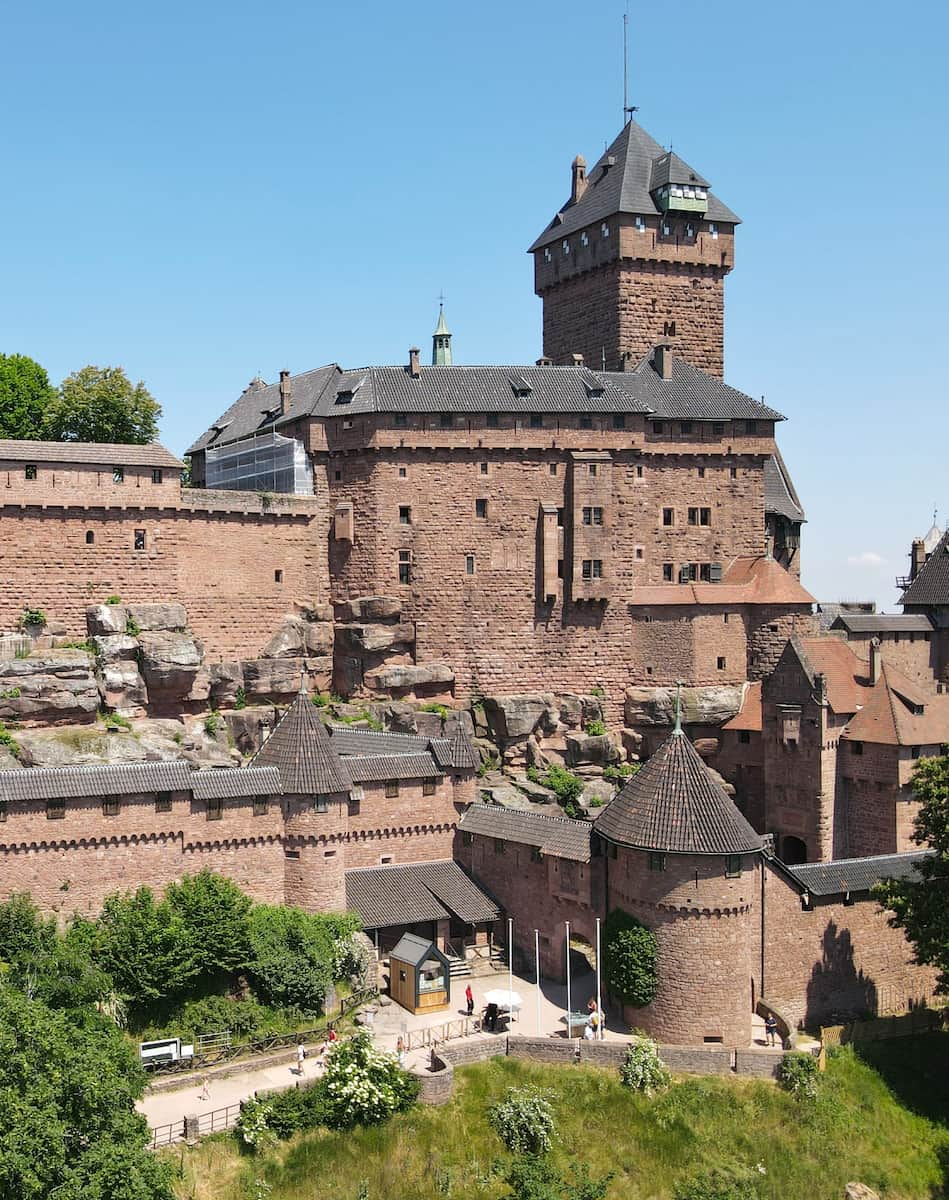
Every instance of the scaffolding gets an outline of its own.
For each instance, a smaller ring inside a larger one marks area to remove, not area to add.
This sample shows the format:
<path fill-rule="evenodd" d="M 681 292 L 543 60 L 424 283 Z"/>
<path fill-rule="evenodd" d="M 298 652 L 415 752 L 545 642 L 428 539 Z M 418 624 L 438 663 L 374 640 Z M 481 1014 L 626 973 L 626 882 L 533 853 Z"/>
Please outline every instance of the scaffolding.
<path fill-rule="evenodd" d="M 225 489 L 310 496 L 314 494 L 312 471 L 303 441 L 282 436 L 272 430 L 219 447 L 206 450 L 206 473 L 205 486 L 210 489 Z"/>

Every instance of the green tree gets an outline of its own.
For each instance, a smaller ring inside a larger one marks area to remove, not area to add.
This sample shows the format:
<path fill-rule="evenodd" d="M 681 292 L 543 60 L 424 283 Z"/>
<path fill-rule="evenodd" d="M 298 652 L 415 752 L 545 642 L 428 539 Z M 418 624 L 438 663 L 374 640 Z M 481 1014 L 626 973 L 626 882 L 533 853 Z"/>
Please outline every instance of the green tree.
<path fill-rule="evenodd" d="M 44 426 L 48 410 L 55 402 L 56 394 L 43 367 L 28 356 L 17 354 L 0 354 L 0 438 L 41 440 L 44 436 Z"/>
<path fill-rule="evenodd" d="M 0 1200 L 127 1200 L 173 1200 L 170 1168 L 149 1152 L 147 1122 L 134 1109 L 134 1101 L 143 1094 L 145 1079 L 131 1048 L 111 1021 L 93 1012 L 56 1012 L 8 987 L 0 989 Z"/>
<path fill-rule="evenodd" d="M 276 1005 L 295 1008 L 304 1013 L 320 1013 L 334 974 L 334 937 L 324 920 L 294 907 L 255 905 L 249 914 L 248 927 L 251 952 L 249 966 L 257 991 L 265 1001 Z"/>
<path fill-rule="evenodd" d="M 916 962 L 936 967 L 938 973 L 937 990 L 949 993 L 949 746 L 943 746 L 941 756 L 920 760 L 913 776 L 911 786 L 921 805 L 916 819 L 913 840 L 921 846 L 929 846 L 934 853 L 919 860 L 915 877 L 884 880 L 875 888 L 875 894 L 884 906 L 891 910 L 890 925 L 902 928 L 913 945 Z"/>
<path fill-rule="evenodd" d="M 136 444 L 155 440 L 161 409 L 141 381 L 135 384 L 130 381 L 122 368 L 86 366 L 65 379 L 48 411 L 44 434 L 52 440 Z"/>
<path fill-rule="evenodd" d="M 570 1176 L 565 1178 L 546 1157 L 524 1154 L 514 1159 L 505 1177 L 505 1182 L 511 1190 L 508 1194 L 509 1200 L 600 1200 L 605 1197 L 613 1174 L 595 1180 L 591 1179 L 588 1167 L 583 1164 L 571 1164 Z"/>
<path fill-rule="evenodd" d="M 157 903 L 151 890 L 143 886 L 133 894 L 113 894 L 107 897 L 97 924 L 98 958 L 100 964 L 114 982 L 116 990 L 138 1015 L 156 1001 L 175 998 L 185 992 L 198 973 L 181 920 L 167 902 Z"/>
<path fill-rule="evenodd" d="M 253 903 L 234 882 L 223 876 L 205 870 L 194 876 L 185 876 L 180 882 L 171 884 L 166 891 L 165 900 L 172 914 L 177 918 L 188 955 L 200 975 L 209 975 L 219 971 L 229 974 L 244 968 L 249 960 L 248 917 Z"/>
<path fill-rule="evenodd" d="M 633 917 L 617 908 L 608 917 L 605 925 L 604 972 L 609 990 L 628 1004 L 639 1007 L 649 1004 L 656 996 L 658 981 L 658 945 L 654 933 Z"/>

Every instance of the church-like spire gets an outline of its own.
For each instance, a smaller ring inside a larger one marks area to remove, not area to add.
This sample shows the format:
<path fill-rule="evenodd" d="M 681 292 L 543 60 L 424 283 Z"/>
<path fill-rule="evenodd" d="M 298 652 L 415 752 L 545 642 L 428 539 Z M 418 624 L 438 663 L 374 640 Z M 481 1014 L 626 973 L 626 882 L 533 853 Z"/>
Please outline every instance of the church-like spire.
<path fill-rule="evenodd" d="M 451 333 L 448 328 L 445 319 L 443 302 L 440 301 L 438 323 L 433 335 L 432 366 L 452 366 Z"/>

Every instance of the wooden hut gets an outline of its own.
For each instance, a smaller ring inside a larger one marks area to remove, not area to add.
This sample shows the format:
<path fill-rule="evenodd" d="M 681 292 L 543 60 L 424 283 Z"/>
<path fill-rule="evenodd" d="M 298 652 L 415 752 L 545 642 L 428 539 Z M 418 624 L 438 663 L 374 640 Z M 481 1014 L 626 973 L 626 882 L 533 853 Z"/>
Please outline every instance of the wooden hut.
<path fill-rule="evenodd" d="M 390 954 L 390 992 L 392 999 L 414 1014 L 443 1010 L 448 1008 L 450 1003 L 450 969 L 448 960 L 432 940 L 406 932 Z"/>

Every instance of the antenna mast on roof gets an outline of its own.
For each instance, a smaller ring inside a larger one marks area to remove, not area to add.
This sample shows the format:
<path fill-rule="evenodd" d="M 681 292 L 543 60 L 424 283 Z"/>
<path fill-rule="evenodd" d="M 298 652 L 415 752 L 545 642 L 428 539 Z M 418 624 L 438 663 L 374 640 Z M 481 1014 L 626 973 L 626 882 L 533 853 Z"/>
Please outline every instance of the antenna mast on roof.
<path fill-rule="evenodd" d="M 629 6 L 627 1 L 626 10 L 623 17 L 623 120 L 624 126 L 630 122 L 632 114 L 638 110 L 637 106 L 630 106 L 628 96 L 628 32 Z"/>

